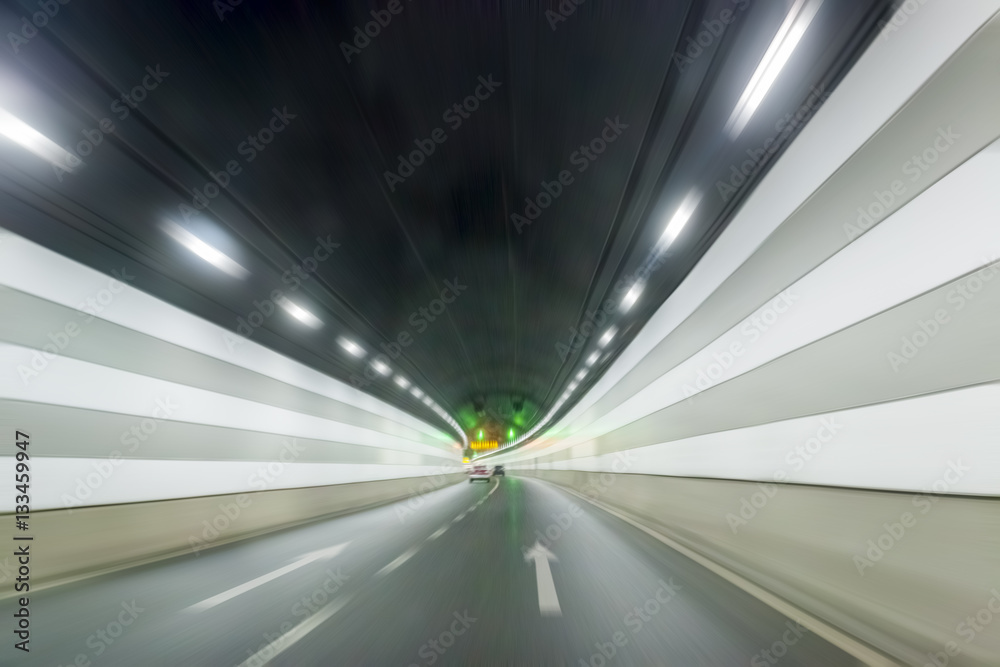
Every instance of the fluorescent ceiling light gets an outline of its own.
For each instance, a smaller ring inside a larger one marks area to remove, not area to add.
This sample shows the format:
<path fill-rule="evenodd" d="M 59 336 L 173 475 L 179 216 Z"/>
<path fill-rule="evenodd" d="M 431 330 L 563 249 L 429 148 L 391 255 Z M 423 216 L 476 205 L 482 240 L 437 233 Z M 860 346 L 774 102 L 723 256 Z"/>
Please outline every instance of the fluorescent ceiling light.
<path fill-rule="evenodd" d="M 724 130 L 734 139 L 740 135 L 761 103 L 814 18 L 824 0 L 796 0 L 785 18 L 742 94 Z"/>
<path fill-rule="evenodd" d="M 354 356 L 359 358 L 364 357 L 366 353 L 365 350 L 351 340 L 344 337 L 341 337 L 337 339 L 338 344 L 342 347 L 349 353 Z"/>
<path fill-rule="evenodd" d="M 278 304 L 290 314 L 301 322 L 313 328 L 318 328 L 322 326 L 322 321 L 313 314 L 285 297 L 278 298 Z"/>
<path fill-rule="evenodd" d="M 580 380 L 582 380 L 587 374 L 587 370 L 583 369 L 576 375 L 575 379 Z"/>
<path fill-rule="evenodd" d="M 576 389 L 578 385 L 578 383 L 577 382 L 573 382 L 567 386 L 567 391 L 572 391 Z"/>
<path fill-rule="evenodd" d="M 613 339 L 617 332 L 617 330 L 615 327 L 611 327 L 602 335 L 597 344 L 602 348 L 606 346 Z"/>
<path fill-rule="evenodd" d="M 411 390 L 411 394 L 419 399 L 422 395 L 423 397 L 423 392 L 417 387 L 414 386 Z"/>
<path fill-rule="evenodd" d="M 601 354 L 597 352 L 595 352 L 590 355 L 586 361 L 587 366 L 591 366 L 596 363 L 600 355 Z"/>
<path fill-rule="evenodd" d="M 0 135 L 4 136 L 43 159 L 66 171 L 71 172 L 84 164 L 77 156 L 67 151 L 15 116 L 0 107 Z"/>
<path fill-rule="evenodd" d="M 376 359 L 371 364 L 374 369 L 383 376 L 387 376 L 391 374 L 391 368 L 386 364 L 380 360 Z"/>
<path fill-rule="evenodd" d="M 640 282 L 636 282 L 624 296 L 620 305 L 621 312 L 628 312 L 638 299 L 644 289 L 644 285 Z"/>
<path fill-rule="evenodd" d="M 167 220 L 163 225 L 164 231 L 181 244 L 197 255 L 217 268 L 236 278 L 243 279 L 250 275 L 247 270 L 229 257 L 197 237 L 189 231 L 171 220 Z"/>
<path fill-rule="evenodd" d="M 685 198 L 669 222 L 659 240 L 655 249 L 657 253 L 663 252 L 677 237 L 689 221 L 697 207 L 701 199 L 701 193 L 693 189 Z"/>
<path fill-rule="evenodd" d="M 395 383 L 402 388 L 405 389 L 409 387 L 410 383 L 405 377 L 397 375 L 394 379 Z"/>

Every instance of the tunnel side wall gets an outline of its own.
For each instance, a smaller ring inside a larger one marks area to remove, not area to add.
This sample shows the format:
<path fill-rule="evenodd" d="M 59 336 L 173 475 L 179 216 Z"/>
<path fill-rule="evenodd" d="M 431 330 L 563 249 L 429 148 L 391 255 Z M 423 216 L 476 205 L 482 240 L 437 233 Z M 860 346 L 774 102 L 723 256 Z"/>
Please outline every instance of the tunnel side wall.
<path fill-rule="evenodd" d="M 147 294 L 130 284 L 135 278 L 123 267 L 108 267 L 107 274 L 95 271 L 11 233 L 0 238 L 0 312 L 16 315 L 0 318 L 0 383 L 0 418 L 10 429 L 0 466 L 15 468 L 14 454 L 29 456 L 31 511 L 36 511 L 346 484 L 460 472 L 461 445 L 456 432 L 448 433 L 396 407 L 257 343 L 270 333 L 260 328 L 241 336 Z M 0 511 L 14 511 L 14 474 L 0 476 Z M 370 367 L 365 360 L 351 358 L 359 378 Z M 26 434 L 23 453 L 14 449 L 14 432 Z M 286 316 L 272 307 L 273 319 Z"/>

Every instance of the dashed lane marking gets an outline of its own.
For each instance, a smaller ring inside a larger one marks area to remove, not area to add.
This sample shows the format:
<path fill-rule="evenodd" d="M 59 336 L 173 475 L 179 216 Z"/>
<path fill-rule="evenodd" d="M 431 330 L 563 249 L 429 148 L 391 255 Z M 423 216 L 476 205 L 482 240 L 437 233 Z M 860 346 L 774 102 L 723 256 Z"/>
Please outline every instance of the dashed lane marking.
<path fill-rule="evenodd" d="M 411 558 L 417 551 L 417 547 L 412 547 L 376 573 L 375 576 L 380 577 L 385 575 L 397 568 Z"/>

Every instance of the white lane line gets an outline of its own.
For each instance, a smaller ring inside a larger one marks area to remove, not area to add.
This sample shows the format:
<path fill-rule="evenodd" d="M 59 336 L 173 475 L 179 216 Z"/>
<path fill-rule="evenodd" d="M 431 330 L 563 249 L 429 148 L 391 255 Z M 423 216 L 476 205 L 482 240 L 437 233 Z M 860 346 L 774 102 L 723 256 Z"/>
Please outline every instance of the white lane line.
<path fill-rule="evenodd" d="M 498 487 L 498 485 L 493 485 L 493 487 L 489 493 L 461 514 L 456 517 L 452 520 L 452 523 L 456 523 L 462 520 L 469 514 L 479 507 Z"/>
<path fill-rule="evenodd" d="M 237 667 L 263 667 L 268 664 L 279 654 L 294 644 L 331 617 L 348 603 L 353 595 L 347 594 L 336 599 L 321 609 L 312 616 L 290 630 L 286 633 L 267 645 Z"/>
<path fill-rule="evenodd" d="M 437 531 L 428 537 L 427 540 L 433 540 L 441 536 L 450 526 L 446 525 L 437 530 Z"/>
<path fill-rule="evenodd" d="M 405 552 L 390 563 L 377 572 L 374 576 L 379 577 L 383 576 L 391 572 L 407 561 L 410 558 L 417 552 L 417 547 L 412 547 Z"/>
<path fill-rule="evenodd" d="M 875 649 L 752 582 L 707 558 L 671 538 L 648 527 L 628 515 L 616 510 L 602 502 L 595 500 L 572 489 L 558 485 L 553 485 L 557 488 L 577 496 L 635 527 L 699 564 L 748 593 L 790 619 L 798 623 L 871 667 L 898 667 L 897 663 Z"/>
<path fill-rule="evenodd" d="M 220 604 L 317 560 L 334 557 L 347 547 L 348 542 L 308 553 L 292 563 L 214 596 L 193 605 L 182 611 L 204 611 Z"/>

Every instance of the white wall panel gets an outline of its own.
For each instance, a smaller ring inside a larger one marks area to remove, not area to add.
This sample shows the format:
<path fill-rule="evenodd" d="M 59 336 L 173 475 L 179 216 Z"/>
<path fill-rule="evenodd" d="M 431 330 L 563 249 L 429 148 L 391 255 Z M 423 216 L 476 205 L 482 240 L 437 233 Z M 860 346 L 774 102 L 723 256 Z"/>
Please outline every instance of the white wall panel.
<path fill-rule="evenodd" d="M 230 461 L 128 460 L 62 458 L 40 458 L 32 462 L 32 511 L 173 499 L 180 498 L 319 486 L 403 478 L 432 477 L 461 472 L 461 465 L 422 466 L 362 464 Z M 7 499 L 14 499 L 13 475 L 5 475 L 0 482 L 0 491 Z M 13 459 L 5 456 L 0 461 L 13 467 Z"/>
<path fill-rule="evenodd" d="M 1000 259 L 1000 225 L 996 224 L 1000 207 L 1000 189 L 993 187 L 1000 169 L 1000 142 L 996 142 L 917 197 L 909 204 L 788 288 L 787 294 L 771 301 L 714 341 L 601 418 L 561 441 L 555 452 L 612 430 L 761 366 L 777 358 L 877 314 Z"/>
<path fill-rule="evenodd" d="M 237 428 L 297 437 L 337 441 L 429 455 L 443 455 L 447 450 L 367 429 L 268 405 L 65 357 L 56 356 L 49 360 L 46 368 L 26 385 L 17 379 L 7 378 L 0 382 L 0 397 L 56 405 L 154 418 L 158 400 L 170 399 L 179 408 L 167 419 L 230 428 Z M 0 367 L 12 368 L 30 358 L 34 351 L 18 346 L 0 343 Z M 456 460 L 460 450 L 453 448 Z"/>
<path fill-rule="evenodd" d="M 330 442 L 333 450 L 345 444 L 377 449 L 385 463 L 211 460 L 211 437 L 204 444 L 205 456 L 199 461 L 126 458 L 113 460 L 110 453 L 123 449 L 117 440 L 91 446 L 109 453 L 107 458 L 47 456 L 46 442 L 34 440 L 30 446 L 32 510 L 84 505 L 127 503 L 264 490 L 342 484 L 433 475 L 460 461 L 459 439 L 380 400 L 248 340 L 230 348 L 233 334 L 123 283 L 12 234 L 5 234 L 0 245 L 0 288 L 8 287 L 79 311 L 88 298 L 99 300 L 99 318 L 124 327 L 136 340 L 133 353 L 152 337 L 231 364 L 212 371 L 242 368 L 343 404 L 353 420 L 365 423 L 364 427 L 268 404 L 265 399 L 251 400 L 197 387 L 199 377 L 170 381 L 72 357 L 42 352 L 0 340 L 0 397 L 15 401 L 88 410 L 109 415 L 133 415 L 139 423 L 148 418 L 314 440 Z M 0 511 L 14 511 L 13 458 L 0 458 L 2 499 Z M 280 466 L 282 473 L 262 486 L 256 471 Z M 30 433 L 30 424 L 19 424 L 17 414 L 3 414 L 3 421 Z M 412 465 L 414 453 L 440 462 L 442 466 Z M 174 406 L 169 415 L 156 410 L 161 402 Z M 22 369 L 31 369 L 37 373 L 22 379 Z M 408 438 L 422 436 L 423 442 Z"/>
<path fill-rule="evenodd" d="M 443 435 L 432 426 L 387 403 L 247 339 L 242 339 L 236 346 L 226 343 L 237 338 L 233 333 L 119 281 L 114 286 L 116 292 L 98 314 L 101 318 L 133 330 L 221 360 L 376 414 L 438 437 Z M 0 246 L 0 286 L 7 286 L 74 309 L 109 289 L 112 278 L 13 234 L 7 234 Z M 457 439 L 456 434 L 448 434 L 445 438 Z"/>
<path fill-rule="evenodd" d="M 903 491 L 919 491 L 1000 496 L 1000 410 L 1000 385 L 990 384 L 915 398 L 719 432 L 613 453 L 551 462 L 548 469 L 713 478 L 793 483 Z"/>

